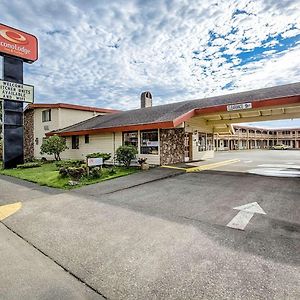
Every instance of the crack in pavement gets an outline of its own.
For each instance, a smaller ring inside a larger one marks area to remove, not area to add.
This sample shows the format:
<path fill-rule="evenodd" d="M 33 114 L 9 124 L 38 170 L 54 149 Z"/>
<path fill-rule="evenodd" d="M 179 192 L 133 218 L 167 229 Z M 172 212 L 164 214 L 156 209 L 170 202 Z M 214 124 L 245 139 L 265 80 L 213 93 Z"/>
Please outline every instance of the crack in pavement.
<path fill-rule="evenodd" d="M 77 280 L 82 283 L 87 287 L 89 288 L 97 294 L 105 299 L 109 300 L 109 298 L 104 295 L 99 291 L 87 283 L 79 277 L 77 275 L 66 268 L 56 260 L 51 257 L 43 251 L 26 239 L 2 221 L 0 221 L 1 224 L 11 232 L 27 243 L 29 245 L 35 249 L 40 253 L 49 259 L 58 266 L 62 268 L 62 269 L 73 277 Z"/>

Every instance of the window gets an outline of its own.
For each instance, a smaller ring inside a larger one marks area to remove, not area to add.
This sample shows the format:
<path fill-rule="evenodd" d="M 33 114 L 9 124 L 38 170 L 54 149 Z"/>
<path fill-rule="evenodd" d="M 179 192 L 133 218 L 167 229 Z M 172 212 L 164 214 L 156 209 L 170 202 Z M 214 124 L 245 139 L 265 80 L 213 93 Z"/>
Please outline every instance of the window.
<path fill-rule="evenodd" d="M 72 149 L 79 149 L 79 136 L 72 136 Z"/>
<path fill-rule="evenodd" d="M 151 131 L 141 131 L 141 154 L 150 154 L 157 155 L 158 153 L 158 148 L 159 144 L 158 137 L 158 130 L 155 130 Z"/>
<path fill-rule="evenodd" d="M 134 132 L 124 132 L 123 135 L 123 145 L 127 146 L 130 145 L 134 146 L 134 147 L 138 148 L 138 132 L 136 131 L 132 131 Z"/>
<path fill-rule="evenodd" d="M 89 135 L 85 135 L 85 144 L 89 144 Z"/>
<path fill-rule="evenodd" d="M 51 121 L 51 109 L 46 110 L 42 111 L 42 122 L 46 122 Z"/>

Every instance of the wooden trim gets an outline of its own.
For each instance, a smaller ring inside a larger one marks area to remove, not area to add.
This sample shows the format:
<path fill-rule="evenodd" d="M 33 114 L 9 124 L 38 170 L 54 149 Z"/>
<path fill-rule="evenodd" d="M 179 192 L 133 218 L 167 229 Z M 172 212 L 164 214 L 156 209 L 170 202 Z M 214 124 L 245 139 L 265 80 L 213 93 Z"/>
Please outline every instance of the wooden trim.
<path fill-rule="evenodd" d="M 180 116 L 173 120 L 174 126 L 175 127 L 176 127 L 182 123 L 188 120 L 196 115 L 195 110 L 196 109 L 192 109 L 192 110 Z"/>
<path fill-rule="evenodd" d="M 261 100 L 247 101 L 252 103 L 252 108 L 255 109 L 265 107 L 273 106 L 277 106 L 300 103 L 300 96 L 289 96 L 285 97 L 277 98 Z M 195 109 L 195 115 L 200 115 L 211 114 L 219 112 L 228 112 L 227 109 L 227 105 L 234 104 L 239 104 L 242 102 L 237 102 L 233 103 L 224 104 L 216 106 L 215 106 L 197 109 Z M 236 111 L 232 111 L 232 113 L 244 111 L 242 110 L 238 110 Z"/>
<path fill-rule="evenodd" d="M 110 109 L 101 108 L 86 106 L 77 105 L 65 103 L 58 103 L 48 104 L 40 103 L 36 103 L 34 104 L 30 104 L 26 106 L 25 111 L 30 109 L 43 108 L 60 108 L 77 110 L 86 111 L 96 112 L 103 113 L 114 113 L 121 112 L 120 110 L 116 110 Z"/>

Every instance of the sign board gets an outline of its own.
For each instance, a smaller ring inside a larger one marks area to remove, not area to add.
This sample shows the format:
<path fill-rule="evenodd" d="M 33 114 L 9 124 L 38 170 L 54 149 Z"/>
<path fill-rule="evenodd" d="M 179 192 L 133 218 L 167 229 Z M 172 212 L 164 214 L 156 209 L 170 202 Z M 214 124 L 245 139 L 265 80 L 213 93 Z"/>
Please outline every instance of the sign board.
<path fill-rule="evenodd" d="M 237 104 L 227 105 L 227 111 L 243 110 L 247 109 L 251 109 L 252 107 L 252 103 L 243 103 L 241 104 Z"/>
<path fill-rule="evenodd" d="M 11 27 L 7 26 L 3 24 L 0 24 L 0 55 L 8 55 L 20 58 L 25 61 L 30 62 L 35 62 L 38 58 L 38 42 L 36 37 L 32 35 Z"/>
<path fill-rule="evenodd" d="M 34 97 L 34 87 L 30 85 L 27 85 L 8 81 L 0 80 L 0 99 L 10 100 L 15 101 L 19 101 L 24 102 L 33 103 Z"/>
<path fill-rule="evenodd" d="M 103 158 L 88 158 L 87 163 L 88 163 L 88 167 L 98 166 L 102 166 L 103 164 Z"/>
<path fill-rule="evenodd" d="M 155 147 L 159 146 L 158 141 L 147 141 L 147 146 L 151 147 Z"/>

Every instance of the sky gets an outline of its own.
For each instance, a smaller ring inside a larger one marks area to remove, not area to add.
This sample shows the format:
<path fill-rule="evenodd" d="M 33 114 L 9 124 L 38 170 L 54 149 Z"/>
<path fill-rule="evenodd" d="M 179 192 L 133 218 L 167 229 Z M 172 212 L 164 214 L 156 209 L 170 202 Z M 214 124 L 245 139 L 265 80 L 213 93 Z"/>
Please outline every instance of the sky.
<path fill-rule="evenodd" d="M 1 0 L 1 9 L 0 22 L 36 35 L 39 40 L 39 60 L 33 64 L 25 64 L 24 83 L 35 85 L 35 102 L 63 102 L 124 110 L 138 108 L 140 104 L 140 93 L 146 90 L 152 91 L 154 105 L 194 99 L 296 82 L 300 81 L 300 11 L 299 0 L 228 0 L 224 1 L 186 0 L 109 0 L 54 0 L 50 1 L 32 0 Z M 283 121 L 262 123 L 268 127 L 291 127 L 300 126 L 300 119 Z"/>

